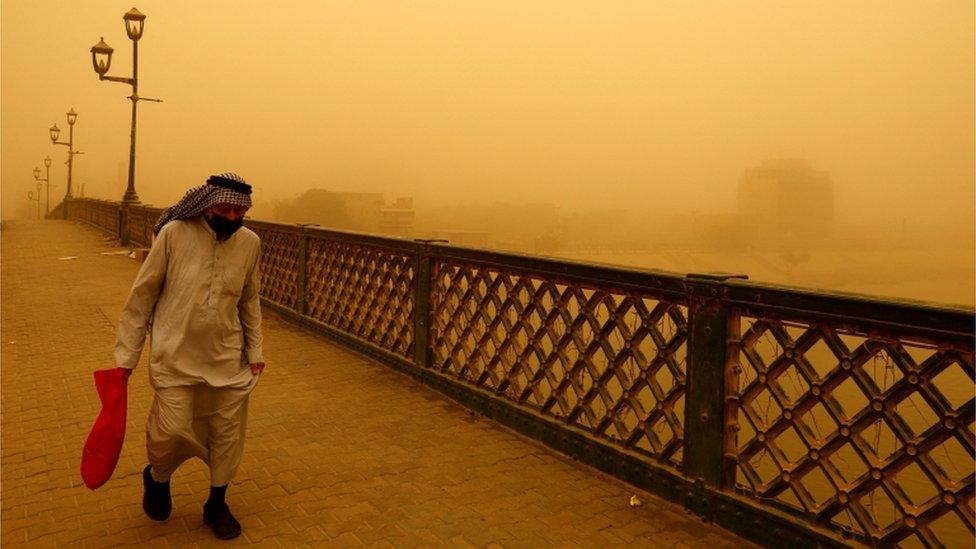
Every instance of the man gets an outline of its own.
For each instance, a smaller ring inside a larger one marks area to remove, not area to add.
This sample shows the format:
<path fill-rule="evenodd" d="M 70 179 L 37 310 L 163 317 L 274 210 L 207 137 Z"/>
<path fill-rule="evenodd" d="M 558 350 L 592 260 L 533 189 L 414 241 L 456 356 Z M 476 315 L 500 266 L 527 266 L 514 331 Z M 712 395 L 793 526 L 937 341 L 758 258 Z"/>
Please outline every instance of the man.
<path fill-rule="evenodd" d="M 245 433 L 248 398 L 263 369 L 259 270 L 260 238 L 242 225 L 244 216 L 251 205 L 251 187 L 237 174 L 226 173 L 209 177 L 206 184 L 189 190 L 178 204 L 166 210 L 154 226 L 155 239 L 134 283 L 119 322 L 114 354 L 117 365 L 130 371 L 137 365 L 147 332 L 151 331 L 149 375 L 155 393 L 146 426 L 148 463 L 143 472 L 145 513 L 153 520 L 165 521 L 171 513 L 170 476 L 188 458 L 198 457 L 210 466 L 211 486 L 203 517 L 219 539 L 233 539 L 242 531 L 225 501 L 226 490 L 240 463 Z"/>

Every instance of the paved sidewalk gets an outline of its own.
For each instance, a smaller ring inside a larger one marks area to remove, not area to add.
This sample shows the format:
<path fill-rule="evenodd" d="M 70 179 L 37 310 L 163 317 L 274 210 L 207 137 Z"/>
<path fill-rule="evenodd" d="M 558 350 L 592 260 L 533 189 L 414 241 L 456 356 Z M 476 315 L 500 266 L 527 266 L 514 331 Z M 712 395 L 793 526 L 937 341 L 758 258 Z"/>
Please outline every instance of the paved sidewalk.
<path fill-rule="evenodd" d="M 271 547 L 319 546 L 598 547 L 610 546 L 731 547 L 745 544 L 729 533 L 641 492 L 646 505 L 633 509 L 627 504 L 635 489 L 559 455 L 474 414 L 400 374 L 296 328 L 266 310 L 265 338 L 268 367 L 251 400 L 248 437 L 242 466 L 227 498 L 243 526 L 244 535 L 227 545 L 254 544 Z M 6 221 L 1 228 L 0 371 L 2 438 L 2 546 L 72 546 L 97 547 L 125 544 L 171 547 L 219 545 L 200 519 L 209 484 L 206 468 L 197 460 L 186 463 L 173 477 L 174 512 L 162 525 L 147 519 L 141 511 L 141 471 L 145 464 L 144 425 L 151 396 L 144 359 L 130 381 L 128 437 L 114 478 L 94 493 L 82 486 L 79 470 L 81 448 L 99 407 L 90 372 L 110 366 L 115 322 L 139 264 L 123 255 L 100 255 L 122 250 L 94 229 L 68 221 Z"/>

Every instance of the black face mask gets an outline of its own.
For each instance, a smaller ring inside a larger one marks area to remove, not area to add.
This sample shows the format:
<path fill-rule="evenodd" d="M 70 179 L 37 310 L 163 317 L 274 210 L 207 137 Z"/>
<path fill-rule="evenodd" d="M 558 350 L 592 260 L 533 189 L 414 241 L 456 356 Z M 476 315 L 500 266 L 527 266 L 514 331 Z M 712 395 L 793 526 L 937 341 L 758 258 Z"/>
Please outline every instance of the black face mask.
<path fill-rule="evenodd" d="M 226 217 L 221 216 L 214 213 L 209 216 L 204 216 L 207 223 L 216 234 L 218 239 L 225 240 L 234 234 L 243 224 L 244 218 L 241 217 L 236 220 L 232 220 Z"/>

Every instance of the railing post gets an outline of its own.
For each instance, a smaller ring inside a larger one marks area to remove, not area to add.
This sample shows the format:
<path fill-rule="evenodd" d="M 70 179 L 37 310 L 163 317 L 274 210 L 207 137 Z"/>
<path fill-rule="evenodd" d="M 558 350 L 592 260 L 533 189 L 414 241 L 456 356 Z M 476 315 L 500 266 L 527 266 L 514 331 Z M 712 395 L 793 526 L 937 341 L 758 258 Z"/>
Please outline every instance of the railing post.
<path fill-rule="evenodd" d="M 431 279 L 431 260 L 429 243 L 423 240 L 417 254 L 416 265 L 414 276 L 414 293 L 413 297 L 414 303 L 413 311 L 414 319 L 414 363 L 421 368 L 427 368 L 429 364 L 428 346 Z"/>
<path fill-rule="evenodd" d="M 701 480 L 705 485 L 721 489 L 729 486 L 734 481 L 735 461 L 726 458 L 726 448 L 734 437 L 733 418 L 727 417 L 727 375 L 731 375 L 727 363 L 727 342 L 730 326 L 735 327 L 734 322 L 730 323 L 730 310 L 724 300 L 725 282 L 728 278 L 747 278 L 742 275 L 716 274 L 688 274 L 684 280 L 689 294 L 689 324 L 683 465 L 684 472 L 692 478 Z"/>
<path fill-rule="evenodd" d="M 296 281 L 296 300 L 295 307 L 300 317 L 304 316 L 307 312 L 306 290 L 307 286 L 307 268 L 308 246 L 309 238 L 306 232 L 306 225 L 300 225 L 301 234 L 300 235 L 301 241 L 299 245 L 299 255 L 297 261 L 297 272 L 298 277 Z"/>

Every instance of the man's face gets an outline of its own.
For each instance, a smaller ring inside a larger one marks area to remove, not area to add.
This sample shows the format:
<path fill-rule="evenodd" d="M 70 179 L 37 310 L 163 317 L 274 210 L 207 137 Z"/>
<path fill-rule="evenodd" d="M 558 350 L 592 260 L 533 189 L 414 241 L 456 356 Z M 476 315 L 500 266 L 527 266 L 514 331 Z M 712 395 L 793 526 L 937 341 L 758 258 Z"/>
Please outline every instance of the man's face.
<path fill-rule="evenodd" d="M 205 210 L 204 214 L 209 218 L 216 215 L 235 221 L 238 219 L 243 218 L 248 210 L 248 207 L 230 204 L 218 204 Z"/>

